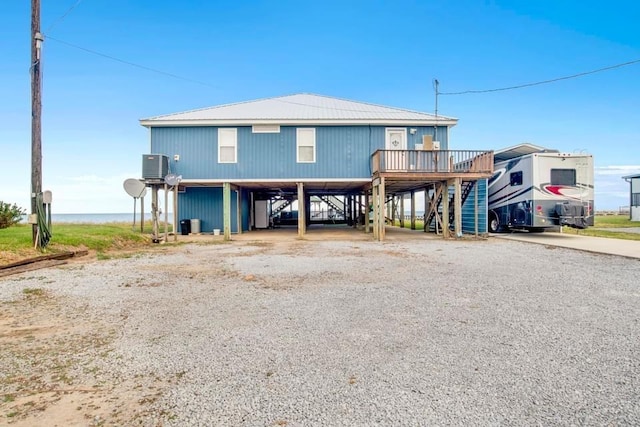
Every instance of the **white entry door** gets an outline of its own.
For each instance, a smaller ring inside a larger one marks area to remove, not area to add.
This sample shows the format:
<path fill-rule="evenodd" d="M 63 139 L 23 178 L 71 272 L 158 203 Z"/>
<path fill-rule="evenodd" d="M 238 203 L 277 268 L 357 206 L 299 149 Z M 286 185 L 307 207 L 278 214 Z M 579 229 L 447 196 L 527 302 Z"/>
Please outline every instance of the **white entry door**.
<path fill-rule="evenodd" d="M 385 165 L 387 170 L 407 170 L 406 160 L 407 140 L 407 133 L 406 128 L 386 128 L 385 141 L 385 146 L 386 150 L 392 150 L 385 153 Z"/>

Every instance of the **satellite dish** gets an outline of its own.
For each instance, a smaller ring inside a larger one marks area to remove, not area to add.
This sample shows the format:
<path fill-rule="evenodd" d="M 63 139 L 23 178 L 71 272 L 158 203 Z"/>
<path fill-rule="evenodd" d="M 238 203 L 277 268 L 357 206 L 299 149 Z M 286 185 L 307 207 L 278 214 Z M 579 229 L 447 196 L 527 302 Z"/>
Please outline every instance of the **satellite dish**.
<path fill-rule="evenodd" d="M 132 178 L 124 180 L 123 186 L 125 190 L 131 197 L 136 198 L 140 198 L 145 196 L 146 192 L 146 187 L 145 183 L 137 179 Z"/>
<path fill-rule="evenodd" d="M 167 184 L 171 186 L 174 186 L 180 183 L 182 176 L 180 175 L 171 174 L 167 174 L 164 179 Z"/>

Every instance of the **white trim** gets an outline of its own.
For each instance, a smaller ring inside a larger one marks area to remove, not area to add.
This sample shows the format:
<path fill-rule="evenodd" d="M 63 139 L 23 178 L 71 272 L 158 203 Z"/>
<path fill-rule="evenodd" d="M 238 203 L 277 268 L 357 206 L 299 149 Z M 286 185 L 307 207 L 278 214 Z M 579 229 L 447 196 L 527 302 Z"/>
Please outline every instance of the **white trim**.
<path fill-rule="evenodd" d="M 386 127 L 385 130 L 385 149 L 390 150 L 388 149 L 407 150 L 408 148 L 407 127 Z M 404 147 L 393 148 L 389 148 L 389 133 L 391 132 L 399 132 L 403 134 L 404 143 Z"/>
<path fill-rule="evenodd" d="M 218 151 L 218 163 L 231 164 L 237 163 L 238 160 L 237 155 L 237 147 L 238 143 L 237 134 L 237 128 L 218 128 L 218 139 L 217 143 Z M 225 145 L 225 147 L 229 147 L 233 146 L 234 150 L 234 161 L 221 161 L 221 133 L 228 133 L 233 134 L 233 145 Z"/>
<path fill-rule="evenodd" d="M 316 163 L 316 128 L 296 128 L 296 163 Z M 310 146 L 306 144 L 301 146 L 301 133 L 310 133 L 312 137 L 313 160 L 300 160 L 300 147 L 306 147 Z"/>
<path fill-rule="evenodd" d="M 372 178 L 347 178 L 343 179 L 337 178 L 332 178 L 328 179 L 324 178 L 289 178 L 287 179 L 235 179 L 231 180 L 227 179 L 185 179 L 181 180 L 180 185 L 195 184 L 221 184 L 228 182 L 235 184 L 240 183 L 298 183 L 296 182 L 311 183 L 323 182 L 332 183 L 348 182 L 351 183 L 370 183 Z"/>
<path fill-rule="evenodd" d="M 307 125 L 311 126 L 318 125 L 337 125 L 341 126 L 358 125 L 402 126 L 425 126 L 446 125 L 452 127 L 456 125 L 457 120 L 417 120 L 363 119 L 359 120 L 319 119 L 298 119 L 294 120 L 290 119 L 279 119 L 275 120 L 261 119 L 244 119 L 222 120 L 172 120 L 162 119 L 154 120 L 146 119 L 139 121 L 141 125 L 147 127 L 168 127 L 178 126 L 183 127 L 196 126 L 251 126 L 257 124 L 277 124 L 283 126 L 288 126 Z"/>
<path fill-rule="evenodd" d="M 256 134 L 269 133 L 280 133 L 280 125 L 278 124 L 256 124 L 252 125 L 252 133 Z"/>

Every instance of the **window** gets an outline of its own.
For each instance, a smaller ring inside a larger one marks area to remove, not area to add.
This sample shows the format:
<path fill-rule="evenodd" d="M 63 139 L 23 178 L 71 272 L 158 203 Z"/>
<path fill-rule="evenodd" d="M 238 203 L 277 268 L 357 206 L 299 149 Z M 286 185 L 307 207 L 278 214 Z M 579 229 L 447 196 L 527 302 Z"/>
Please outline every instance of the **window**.
<path fill-rule="evenodd" d="M 551 181 L 551 185 L 576 186 L 576 169 L 551 169 L 551 176 L 550 174 Z"/>
<path fill-rule="evenodd" d="M 315 128 L 298 128 L 296 136 L 297 160 L 298 163 L 315 163 L 316 155 L 316 139 Z"/>
<path fill-rule="evenodd" d="M 218 163 L 237 163 L 237 129 L 233 128 L 218 128 Z"/>
<path fill-rule="evenodd" d="M 631 198 L 631 206 L 635 206 L 634 207 L 640 206 L 640 193 L 632 193 Z"/>
<path fill-rule="evenodd" d="M 518 186 L 522 185 L 523 181 L 523 173 L 522 171 L 518 171 L 510 174 L 510 185 L 513 186 Z"/>

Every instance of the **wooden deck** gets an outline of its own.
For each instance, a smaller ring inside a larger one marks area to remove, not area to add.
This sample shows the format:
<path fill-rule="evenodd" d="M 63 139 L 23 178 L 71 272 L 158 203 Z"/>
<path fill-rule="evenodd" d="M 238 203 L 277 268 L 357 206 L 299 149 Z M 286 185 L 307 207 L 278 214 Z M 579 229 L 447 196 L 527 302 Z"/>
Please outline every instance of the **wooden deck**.
<path fill-rule="evenodd" d="M 419 176 L 427 178 L 436 177 L 445 179 L 459 174 L 472 175 L 485 178 L 493 173 L 493 151 L 451 150 L 428 151 L 424 150 L 378 150 L 371 156 L 373 176 L 384 174 L 388 176 L 395 175 L 399 177 Z"/>
<path fill-rule="evenodd" d="M 450 236 L 449 223 L 450 211 L 454 221 L 454 234 L 459 237 L 462 233 L 462 224 L 461 215 L 465 183 L 492 177 L 494 155 L 493 151 L 455 150 L 439 150 L 435 151 L 417 150 L 379 150 L 371 155 L 372 183 L 372 198 L 374 214 L 373 234 L 377 240 L 384 240 L 385 230 L 385 204 L 397 194 L 410 193 L 421 190 L 432 190 L 430 199 L 425 201 L 425 215 L 434 219 L 445 238 Z M 449 200 L 447 188 L 454 187 L 453 197 Z"/>

